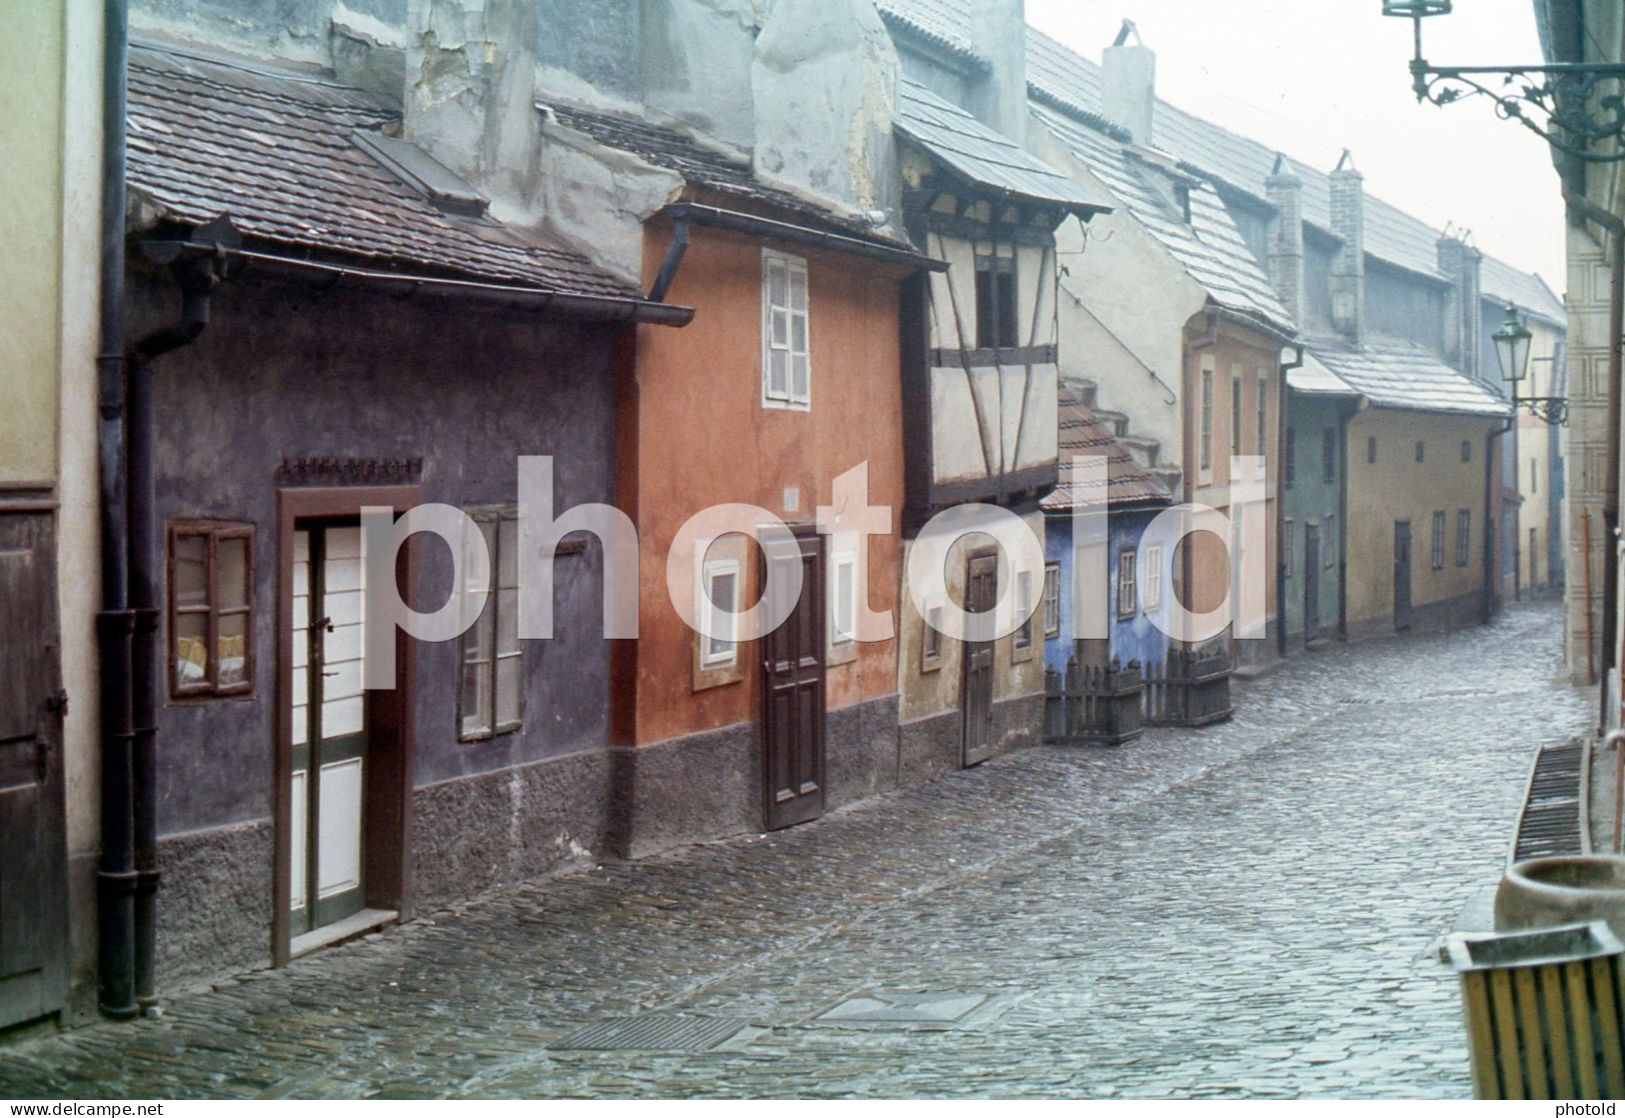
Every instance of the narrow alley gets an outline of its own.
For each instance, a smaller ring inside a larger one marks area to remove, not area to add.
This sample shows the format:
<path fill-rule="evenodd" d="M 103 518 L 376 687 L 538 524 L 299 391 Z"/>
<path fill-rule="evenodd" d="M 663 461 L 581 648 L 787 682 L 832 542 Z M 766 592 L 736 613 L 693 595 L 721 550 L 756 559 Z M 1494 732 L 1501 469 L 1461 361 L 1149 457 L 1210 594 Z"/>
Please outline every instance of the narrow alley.
<path fill-rule="evenodd" d="M 1585 698 L 1561 681 L 1558 605 L 1512 607 L 1489 628 L 1336 646 L 1242 685 L 1233 722 L 1193 732 L 1156 729 L 1119 750 L 1036 748 L 867 802 L 804 827 L 536 881 L 226 986 L 177 998 L 161 1020 L 89 1028 L 11 1046 L 0 1069 L 0 1095 L 45 1097 L 556 1096 L 1467 1096 L 1471 1093 L 1455 978 L 1434 951 L 1467 899 L 1499 876 L 1533 748 L 1586 729 Z M 641 1014 L 658 1050 L 612 1050 L 592 1025 Z"/>

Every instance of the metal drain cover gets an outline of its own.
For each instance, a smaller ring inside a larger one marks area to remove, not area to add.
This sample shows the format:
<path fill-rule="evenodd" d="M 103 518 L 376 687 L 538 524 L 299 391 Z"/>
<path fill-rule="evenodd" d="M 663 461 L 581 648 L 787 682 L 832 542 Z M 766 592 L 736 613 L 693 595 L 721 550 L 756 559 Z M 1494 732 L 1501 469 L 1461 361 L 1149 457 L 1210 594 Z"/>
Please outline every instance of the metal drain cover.
<path fill-rule="evenodd" d="M 941 992 L 908 994 L 865 992 L 849 998 L 814 1018 L 817 1022 L 867 1024 L 950 1024 L 962 1022 L 988 1001 L 987 995 Z"/>
<path fill-rule="evenodd" d="M 695 1052 L 710 1051 L 732 1039 L 746 1028 L 748 1022 L 742 1019 L 705 1017 L 653 1013 L 615 1019 L 583 1027 L 549 1046 L 553 1049 L 589 1050 L 690 1051 Z"/>

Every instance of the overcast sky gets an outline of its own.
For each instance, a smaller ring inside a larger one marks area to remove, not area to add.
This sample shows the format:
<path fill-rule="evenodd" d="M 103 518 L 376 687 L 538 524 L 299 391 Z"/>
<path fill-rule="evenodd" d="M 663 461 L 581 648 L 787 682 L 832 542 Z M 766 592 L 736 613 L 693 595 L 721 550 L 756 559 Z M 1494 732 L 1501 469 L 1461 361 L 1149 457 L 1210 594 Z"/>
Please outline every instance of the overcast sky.
<path fill-rule="evenodd" d="M 1365 190 L 1443 229 L 1447 221 L 1470 229 L 1480 250 L 1539 273 L 1560 296 L 1564 290 L 1563 218 L 1559 184 L 1544 143 L 1515 122 L 1500 120 L 1487 98 L 1474 98 L 1441 108 L 1415 102 L 1407 66 L 1412 54 L 1411 21 L 1381 17 L 1381 0 L 1026 0 L 1028 22 L 1097 62 L 1125 17 L 1136 21 L 1143 41 L 1157 53 L 1157 86 L 1161 98 L 1328 171 L 1346 146 L 1365 177 Z M 1440 65 L 1525 64 L 1541 62 L 1531 0 L 1461 0 L 1452 14 L 1424 20 L 1424 55 Z"/>

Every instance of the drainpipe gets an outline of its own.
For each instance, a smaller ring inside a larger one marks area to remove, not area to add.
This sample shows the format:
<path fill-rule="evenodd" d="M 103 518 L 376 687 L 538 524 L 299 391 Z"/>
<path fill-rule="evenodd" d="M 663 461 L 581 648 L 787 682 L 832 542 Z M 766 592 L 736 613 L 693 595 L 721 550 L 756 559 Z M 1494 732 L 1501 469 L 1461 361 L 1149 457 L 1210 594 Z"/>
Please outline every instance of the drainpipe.
<path fill-rule="evenodd" d="M 1515 428 L 1516 413 L 1504 420 L 1501 426 L 1488 432 L 1485 441 L 1484 477 L 1485 481 L 1484 514 L 1483 590 L 1482 619 L 1486 624 L 1494 619 L 1496 599 L 1495 543 L 1497 530 L 1497 522 L 1494 512 L 1494 497 L 1493 486 L 1496 463 L 1494 457 L 1497 440 Z"/>
<path fill-rule="evenodd" d="M 1205 334 L 1192 341 L 1187 341 L 1184 346 L 1184 392 L 1183 425 L 1185 433 L 1184 460 L 1184 489 L 1183 500 L 1186 505 L 1194 504 L 1200 465 L 1200 434 L 1196 430 L 1196 412 L 1200 411 L 1200 369 L 1196 356 L 1200 351 L 1214 346 L 1217 341 L 1218 311 L 1211 307 L 1203 311 L 1206 322 Z M 1181 604 L 1190 609 L 1190 596 L 1194 593 L 1194 576 L 1193 547 L 1181 547 L 1181 578 L 1187 601 Z"/>
<path fill-rule="evenodd" d="M 1289 397 L 1288 374 L 1290 370 L 1300 368 L 1304 361 L 1304 347 L 1299 343 L 1295 347 L 1295 359 L 1280 363 L 1277 428 L 1278 465 L 1275 474 L 1277 555 L 1276 570 L 1276 607 L 1278 656 L 1286 658 L 1288 650 L 1287 621 L 1288 616 L 1287 595 L 1287 571 L 1285 559 L 1285 512 L 1284 461 L 1279 461 L 1285 452 Z M 1305 616 L 1305 640 L 1309 638 Z"/>
<path fill-rule="evenodd" d="M 134 986 L 134 899 L 137 878 L 134 860 L 132 780 L 131 650 L 135 616 L 129 609 L 126 540 L 128 489 L 124 461 L 125 359 L 124 347 L 124 261 L 127 16 L 125 0 L 106 0 L 104 5 L 103 136 L 100 230 L 101 264 L 99 292 L 100 340 L 98 356 L 100 552 L 101 609 L 97 617 L 100 690 L 101 771 L 100 856 L 97 869 L 98 999 L 102 1014 L 126 1020 L 137 1014 Z"/>
<path fill-rule="evenodd" d="M 209 319 L 209 299 L 218 277 L 215 258 L 180 255 L 178 247 L 171 265 L 183 295 L 180 321 L 149 333 L 131 347 L 126 360 L 127 391 L 126 456 L 128 479 L 127 563 L 129 604 L 134 626 L 130 665 L 131 759 L 131 818 L 136 879 L 133 906 L 133 955 L 134 991 L 138 1007 L 144 1012 L 157 1006 L 156 968 L 157 893 L 159 882 L 157 847 L 157 782 L 155 742 L 162 664 L 158 638 L 160 584 L 156 562 L 159 551 L 155 494 L 156 422 L 152 362 L 161 355 L 191 343 L 201 334 Z M 163 248 L 147 253 L 162 258 Z"/>

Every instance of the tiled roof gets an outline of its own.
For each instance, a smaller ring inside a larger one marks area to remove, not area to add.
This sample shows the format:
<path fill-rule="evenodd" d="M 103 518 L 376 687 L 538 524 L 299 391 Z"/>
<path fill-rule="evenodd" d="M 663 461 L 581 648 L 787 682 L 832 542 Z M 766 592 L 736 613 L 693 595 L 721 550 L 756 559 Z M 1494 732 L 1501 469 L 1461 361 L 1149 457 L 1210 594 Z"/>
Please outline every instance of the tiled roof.
<path fill-rule="evenodd" d="M 676 172 L 689 184 L 746 202 L 762 205 L 846 235 L 889 247 L 905 247 L 904 242 L 884 236 L 870 226 L 820 206 L 810 200 L 758 180 L 748 159 L 731 156 L 675 129 L 626 116 L 552 102 L 547 106 L 565 126 L 585 134 L 607 147 L 632 153 L 646 162 Z"/>
<path fill-rule="evenodd" d="M 1222 183 L 1264 200 L 1266 180 L 1272 173 L 1277 155 L 1274 149 L 1198 117 L 1159 99 L 1155 108 L 1153 144 Z M 1029 90 L 1037 99 L 1076 112 L 1098 115 L 1102 104 L 1100 66 L 1029 26 L 1027 33 Z M 1423 275 L 1439 278 L 1436 245 L 1442 233 L 1420 220 L 1368 193 L 1365 200 L 1365 250 L 1370 256 Z M 1559 322 L 1564 321 L 1563 304 L 1537 276 L 1485 255 L 1481 288 L 1488 297 L 1515 302 L 1522 308 Z M 1330 180 L 1325 173 L 1288 156 L 1286 166 L 1301 182 L 1304 221 L 1330 233 Z M 893 0 L 905 7 L 919 0 Z"/>
<path fill-rule="evenodd" d="M 976 0 L 877 0 L 877 8 L 883 20 L 891 27 L 900 26 L 947 52 L 958 60 L 978 69 L 985 69 L 989 63 L 977 50 L 968 32 L 970 17 L 968 4 Z"/>
<path fill-rule="evenodd" d="M 1423 348 L 1401 343 L 1380 343 L 1354 348 L 1339 340 L 1310 339 L 1305 348 L 1330 373 L 1366 398 L 1372 406 L 1422 411 L 1492 416 L 1508 414 L 1507 404 L 1479 384 L 1457 372 Z"/>
<path fill-rule="evenodd" d="M 1287 384 L 1294 393 L 1318 396 L 1359 397 L 1359 393 L 1340 378 L 1318 359 L 1312 350 L 1305 348 L 1302 354 L 1302 364 L 1287 371 Z"/>
<path fill-rule="evenodd" d="M 335 255 L 372 266 L 532 287 L 561 294 L 636 299 L 639 294 L 575 253 L 527 233 L 522 236 L 487 217 L 452 217 L 356 145 L 352 133 L 385 131 L 399 122 L 399 114 L 360 90 L 310 76 L 160 48 L 135 46 L 130 51 L 128 167 L 129 187 L 178 222 L 197 226 L 224 215 L 247 237 L 275 246 Z"/>
<path fill-rule="evenodd" d="M 972 183 L 1031 200 L 1056 204 L 1075 210 L 1094 212 L 1110 208 L 1110 202 L 1092 197 L 1069 178 L 1051 168 L 1019 146 L 918 83 L 902 77 L 898 87 L 897 127 L 956 175 Z"/>
<path fill-rule="evenodd" d="M 1145 166 L 1118 141 L 1046 107 L 1035 110 L 1041 120 L 1135 217 L 1136 221 L 1150 232 L 1219 305 L 1259 319 L 1289 333 L 1295 328 L 1257 259 L 1248 248 L 1227 209 L 1211 185 L 1197 178 L 1190 187 L 1190 224 L 1185 223 L 1147 179 L 1162 172 Z"/>
<path fill-rule="evenodd" d="M 1098 483 L 1091 485 L 1073 475 L 1071 460 L 1073 456 L 1107 456 L 1107 507 L 1155 506 L 1171 504 L 1170 494 L 1116 439 L 1107 425 L 1096 418 L 1071 388 L 1062 383 L 1058 389 L 1058 444 L 1060 463 L 1057 487 L 1039 503 L 1045 512 L 1064 512 L 1101 500 Z"/>

